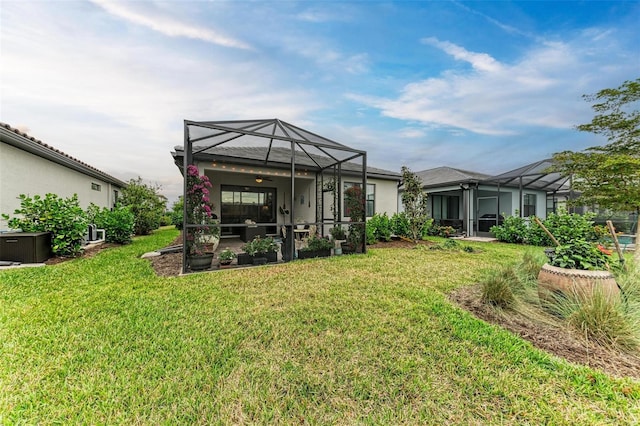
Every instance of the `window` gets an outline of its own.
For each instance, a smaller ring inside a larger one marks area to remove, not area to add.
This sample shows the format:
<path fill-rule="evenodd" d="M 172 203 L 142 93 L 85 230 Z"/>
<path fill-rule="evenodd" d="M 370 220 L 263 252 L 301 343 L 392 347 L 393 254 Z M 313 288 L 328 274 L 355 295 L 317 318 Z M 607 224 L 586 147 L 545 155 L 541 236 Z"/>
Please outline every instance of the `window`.
<path fill-rule="evenodd" d="M 97 191 L 101 191 L 101 185 L 96 183 L 91 183 L 91 189 Z"/>
<path fill-rule="evenodd" d="M 523 207 L 523 217 L 527 217 L 532 216 L 536 214 L 536 198 L 537 198 L 535 194 L 524 194 Z"/>
<path fill-rule="evenodd" d="M 367 184 L 367 189 L 365 199 L 366 213 L 366 217 L 372 217 L 375 213 L 375 192 L 376 184 Z M 351 182 L 345 182 L 343 194 L 348 189 L 352 187 L 356 187 L 360 188 L 362 184 Z M 343 199 L 344 212 L 344 216 L 349 216 L 348 211 L 346 204 Z"/>
<path fill-rule="evenodd" d="M 114 190 L 113 193 L 113 203 L 114 207 L 117 206 L 118 202 L 119 194 L 118 190 Z"/>
<path fill-rule="evenodd" d="M 431 195 L 432 203 L 432 217 L 435 219 L 460 219 L 460 214 L 459 210 L 460 202 L 460 196 L 436 195 Z"/>

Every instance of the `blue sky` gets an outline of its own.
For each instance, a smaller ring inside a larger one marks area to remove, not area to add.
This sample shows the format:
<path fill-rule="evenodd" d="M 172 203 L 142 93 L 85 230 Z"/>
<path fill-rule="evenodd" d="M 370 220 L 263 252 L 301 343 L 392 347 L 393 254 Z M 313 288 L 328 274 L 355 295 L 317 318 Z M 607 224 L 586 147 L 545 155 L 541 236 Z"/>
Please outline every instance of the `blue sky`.
<path fill-rule="evenodd" d="M 369 165 L 397 171 L 405 164 L 415 171 L 446 165 L 493 175 L 548 157 L 559 150 L 578 150 L 606 142 L 599 137 L 575 131 L 573 126 L 590 121 L 594 114 L 583 96 L 640 76 L 640 1 L 425 2 L 252 1 L 14 1 L 0 0 L 0 120 L 123 180 L 138 176 L 161 185 L 164 193 L 173 201 L 181 191 L 181 177 L 169 154 L 173 146 L 182 144 L 182 120 L 210 120 L 279 118 L 355 148 L 367 150 Z"/>

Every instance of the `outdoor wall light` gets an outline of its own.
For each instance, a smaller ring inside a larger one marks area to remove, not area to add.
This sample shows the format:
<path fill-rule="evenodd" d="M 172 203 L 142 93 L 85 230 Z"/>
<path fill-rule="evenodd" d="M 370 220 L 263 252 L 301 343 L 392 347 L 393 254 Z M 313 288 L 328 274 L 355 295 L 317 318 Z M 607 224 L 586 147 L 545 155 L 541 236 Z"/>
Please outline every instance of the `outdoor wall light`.
<path fill-rule="evenodd" d="M 259 175 L 255 177 L 255 181 L 258 183 L 262 183 L 263 181 L 263 180 L 262 176 Z"/>

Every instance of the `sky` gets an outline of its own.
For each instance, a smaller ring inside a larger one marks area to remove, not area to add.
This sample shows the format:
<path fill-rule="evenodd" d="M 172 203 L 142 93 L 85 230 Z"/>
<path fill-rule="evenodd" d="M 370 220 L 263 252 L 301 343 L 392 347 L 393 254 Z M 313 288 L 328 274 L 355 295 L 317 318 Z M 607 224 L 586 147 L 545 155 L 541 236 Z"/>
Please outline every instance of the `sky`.
<path fill-rule="evenodd" d="M 445 166 L 495 175 L 549 157 L 555 152 L 581 149 L 607 143 L 602 137 L 574 130 L 576 125 L 590 122 L 594 114 L 584 96 L 640 77 L 640 1 L 403 1 L 112 1 L 102 0 L 14 1 L 0 0 L 0 120 L 123 181 L 138 177 L 159 186 L 171 202 L 182 192 L 182 177 L 170 154 L 174 146 L 183 144 L 183 120 L 280 119 L 368 153 L 368 165 L 398 172 L 403 164 L 416 171 Z"/>

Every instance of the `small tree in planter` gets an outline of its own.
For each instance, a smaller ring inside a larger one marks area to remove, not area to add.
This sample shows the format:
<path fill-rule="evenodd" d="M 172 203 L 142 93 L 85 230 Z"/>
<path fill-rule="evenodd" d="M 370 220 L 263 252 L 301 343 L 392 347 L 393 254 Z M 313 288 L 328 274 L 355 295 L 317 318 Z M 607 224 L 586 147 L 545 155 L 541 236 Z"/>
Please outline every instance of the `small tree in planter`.
<path fill-rule="evenodd" d="M 211 183 L 206 175 L 199 176 L 198 168 L 194 165 L 187 166 L 187 186 L 186 201 L 187 212 L 186 223 L 192 225 L 199 225 L 195 228 L 189 227 L 183 230 L 186 232 L 187 247 L 186 247 L 188 255 L 191 259 L 189 263 L 192 270 L 194 269 L 194 260 L 207 257 L 213 258 L 213 253 L 219 242 L 219 229 L 213 211 L 214 207 L 209 198 L 209 188 L 211 188 Z M 212 264 L 209 259 L 208 265 Z M 201 268 L 198 265 L 195 269 Z"/>

